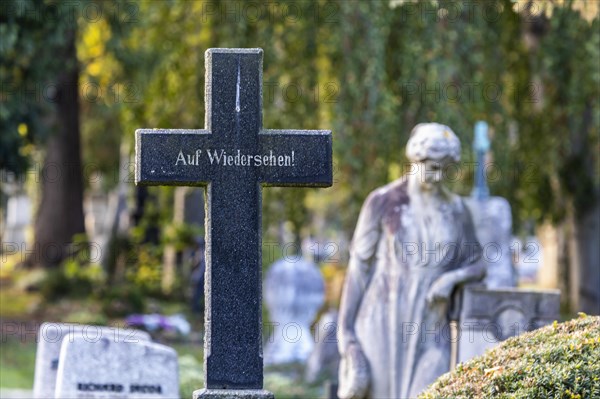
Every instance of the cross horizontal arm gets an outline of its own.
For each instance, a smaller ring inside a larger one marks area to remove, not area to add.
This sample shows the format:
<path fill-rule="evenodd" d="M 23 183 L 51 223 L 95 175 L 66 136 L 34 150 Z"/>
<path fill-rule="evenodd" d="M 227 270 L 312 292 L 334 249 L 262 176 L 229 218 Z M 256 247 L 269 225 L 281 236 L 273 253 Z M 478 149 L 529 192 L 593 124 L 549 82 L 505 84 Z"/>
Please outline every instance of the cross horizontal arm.
<path fill-rule="evenodd" d="M 225 181 L 237 176 L 243 176 L 263 185 L 270 186 L 327 187 L 332 185 L 332 163 L 331 132 L 324 130 L 261 130 L 255 143 L 227 140 L 206 130 L 166 129 L 138 129 L 136 133 L 136 184 L 145 185 L 178 185 L 203 186 L 213 181 Z"/>
<path fill-rule="evenodd" d="M 212 136 L 208 130 L 200 129 L 138 129 L 135 133 L 136 172 L 135 183 L 139 185 L 177 185 L 200 186 L 206 185 L 210 181 L 210 177 L 205 169 L 191 167 L 199 162 L 200 157 L 207 154 L 196 153 L 196 149 L 209 148 Z"/>
<path fill-rule="evenodd" d="M 328 187 L 332 185 L 332 143 L 331 132 L 327 130 L 274 130 L 264 129 L 259 136 L 259 151 L 266 156 L 270 166 L 265 166 L 260 169 L 260 178 L 262 183 L 267 186 Z"/>

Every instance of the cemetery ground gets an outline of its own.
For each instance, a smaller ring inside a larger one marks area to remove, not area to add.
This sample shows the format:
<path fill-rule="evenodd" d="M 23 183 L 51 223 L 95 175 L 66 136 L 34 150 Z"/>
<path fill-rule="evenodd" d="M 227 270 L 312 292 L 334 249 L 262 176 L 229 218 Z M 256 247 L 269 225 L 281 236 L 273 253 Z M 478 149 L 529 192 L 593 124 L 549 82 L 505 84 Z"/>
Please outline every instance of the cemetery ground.
<path fill-rule="evenodd" d="M 599 387 L 600 365 L 597 360 L 600 356 L 600 317 L 593 317 L 580 314 L 578 318 L 564 323 L 557 323 L 509 340 L 465 365 L 461 365 L 453 372 L 443 376 L 419 398 L 502 398 L 505 392 L 520 393 L 517 397 L 530 398 L 548 397 L 545 392 L 564 392 L 563 398 L 593 398 L 600 397 Z M 44 302 L 41 292 L 28 290 L 22 286 L 40 278 L 37 272 L 21 272 L 3 273 L 0 279 L 0 321 L 2 328 L 2 342 L 0 346 L 0 391 L 21 390 L 25 392 L 31 390 L 33 380 L 36 349 L 36 333 L 40 323 L 45 320 L 98 324 L 115 326 L 124 324 L 124 319 L 109 317 L 103 314 L 101 302 L 93 298 L 67 298 L 54 302 Z M 196 333 L 186 339 L 172 334 L 158 333 L 153 338 L 174 348 L 179 356 L 181 397 L 187 397 L 194 390 L 203 385 L 202 374 L 203 347 L 200 334 Z M 311 386 L 303 382 L 302 367 L 295 365 L 268 367 L 265 374 L 265 387 L 275 393 L 277 398 L 315 398 L 324 397 L 322 380 Z M 148 307 L 167 313 L 183 312 L 192 324 L 192 331 L 202 331 L 202 317 L 188 312 L 186 303 L 173 303 L 169 301 L 151 300 Z M 12 329 L 16 324 L 20 330 L 18 334 L 14 334 Z M 583 392 L 589 395 L 579 396 L 571 392 Z"/>
<path fill-rule="evenodd" d="M 46 299 L 48 288 L 44 281 L 53 280 L 40 270 L 12 269 L 10 261 L 3 265 L 0 275 L 0 318 L 1 334 L 0 357 L 0 392 L 16 391 L 31 392 L 34 379 L 37 333 L 41 323 L 46 321 L 85 324 L 103 326 L 122 327 L 126 325 L 124 313 L 114 317 L 114 310 L 107 306 L 107 300 L 95 295 L 83 295 L 70 287 L 71 295 L 58 299 Z M 189 303 L 183 300 L 174 301 L 164 298 L 146 298 L 143 309 L 147 313 L 154 312 L 167 315 L 182 314 L 191 323 L 192 331 L 188 337 L 173 332 L 161 331 L 152 333 L 153 340 L 171 347 L 177 351 L 179 360 L 180 397 L 189 397 L 193 391 L 204 386 L 203 375 L 203 314 L 192 313 Z M 271 366 L 265 369 L 265 386 L 279 398 L 314 398 L 323 397 L 324 382 L 320 380 L 313 385 L 309 385 L 303 382 L 303 367 L 299 365 Z M 268 320 L 266 312 L 263 319 Z"/>
<path fill-rule="evenodd" d="M 493 350 L 444 376 L 432 387 L 423 394 L 422 398 L 446 397 L 469 398 L 483 397 L 490 398 L 502 397 L 503 392 L 519 392 L 523 398 L 545 398 L 543 389 L 564 393 L 563 398 L 578 398 L 573 392 L 589 392 L 588 398 L 600 397 L 600 392 L 592 392 L 599 387 L 600 365 L 600 317 L 581 316 L 563 324 L 554 324 L 509 340 Z M 41 290 L 33 288 L 42 277 L 39 271 L 11 270 L 3 268 L 0 277 L 0 321 L 2 328 L 0 351 L 0 391 L 21 390 L 28 391 L 32 388 L 36 350 L 36 333 L 42 321 L 56 321 L 118 326 L 124 325 L 124 318 L 107 316 L 103 310 L 103 302 L 94 296 L 46 301 Z M 163 332 L 153 334 L 153 339 L 173 347 L 179 355 L 180 392 L 182 397 L 189 397 L 192 391 L 203 386 L 202 373 L 203 346 L 200 332 L 203 328 L 202 316 L 190 312 L 188 303 L 168 301 L 163 299 L 150 299 L 145 307 L 165 314 L 182 313 L 191 322 L 193 334 L 187 338 Z M 309 386 L 303 380 L 303 368 L 298 365 L 266 367 L 265 388 L 274 392 L 277 398 L 314 398 L 325 397 L 323 380 Z M 325 268 L 325 275 L 329 281 L 336 271 Z M 571 319 L 573 315 L 562 314 L 562 320 Z M 12 329 L 16 325 L 19 331 L 16 335 Z"/>

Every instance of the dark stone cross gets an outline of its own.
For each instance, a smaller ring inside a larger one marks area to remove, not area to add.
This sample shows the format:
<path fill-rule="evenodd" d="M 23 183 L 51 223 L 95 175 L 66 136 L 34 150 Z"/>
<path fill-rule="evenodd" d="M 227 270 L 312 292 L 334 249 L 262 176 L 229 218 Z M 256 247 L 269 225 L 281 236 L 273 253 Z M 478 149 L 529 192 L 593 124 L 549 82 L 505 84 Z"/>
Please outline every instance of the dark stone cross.
<path fill-rule="evenodd" d="M 261 186 L 295 186 L 326 187 L 332 185 L 332 140 L 330 130 L 267 130 L 262 128 L 262 49 L 208 49 L 205 54 L 206 74 L 205 102 L 206 121 L 204 130 L 170 129 L 140 129 L 136 131 L 136 185 L 185 185 L 206 187 L 207 210 L 205 224 L 206 233 L 205 338 L 205 378 L 207 390 L 198 391 L 193 395 L 204 398 L 225 395 L 224 389 L 261 391 L 263 384 L 261 285 Z"/>

